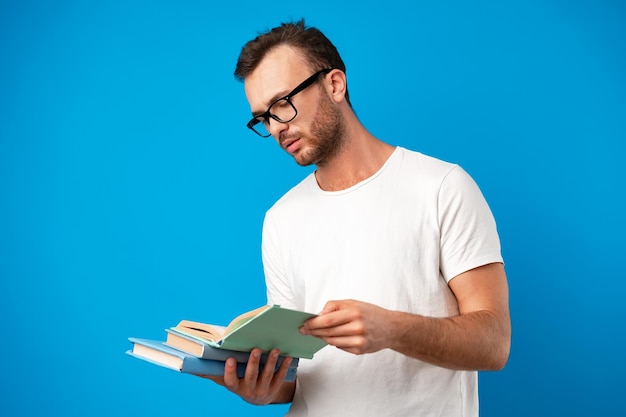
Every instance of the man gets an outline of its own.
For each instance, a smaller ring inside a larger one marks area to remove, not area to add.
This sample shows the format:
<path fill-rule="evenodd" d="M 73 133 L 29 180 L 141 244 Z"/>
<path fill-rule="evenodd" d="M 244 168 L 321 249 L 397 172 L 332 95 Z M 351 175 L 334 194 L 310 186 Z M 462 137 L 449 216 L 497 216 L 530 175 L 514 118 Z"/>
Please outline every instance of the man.
<path fill-rule="evenodd" d="M 253 117 L 247 126 L 262 136 L 270 136 L 301 165 L 316 165 L 317 170 L 288 192 L 267 212 L 263 229 L 263 258 L 269 303 L 321 314 L 305 323 L 300 332 L 322 338 L 329 344 L 309 361 L 301 361 L 296 383 L 282 383 L 289 360 L 275 373 L 273 360 L 259 373 L 256 349 L 243 378 L 236 377 L 233 360 L 227 361 L 225 375 L 218 382 L 253 404 L 292 402 L 288 416 L 478 416 L 477 370 L 499 370 L 507 363 L 510 345 L 510 325 L 507 284 L 495 222 L 479 188 L 459 166 L 385 143 L 369 133 L 356 117 L 349 100 L 345 66 L 333 44 L 318 30 L 300 22 L 283 24 L 247 43 L 241 52 L 234 75 L 243 82 Z M 393 119 L 399 110 L 391 99 L 380 108 Z"/>

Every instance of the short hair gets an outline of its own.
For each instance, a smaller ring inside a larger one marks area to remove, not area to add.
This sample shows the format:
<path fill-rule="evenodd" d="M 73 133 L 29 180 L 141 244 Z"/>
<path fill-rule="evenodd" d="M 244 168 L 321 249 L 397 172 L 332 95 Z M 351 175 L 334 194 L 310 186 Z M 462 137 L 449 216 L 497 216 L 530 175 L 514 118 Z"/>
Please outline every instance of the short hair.
<path fill-rule="evenodd" d="M 313 27 L 307 27 L 303 19 L 296 22 L 285 23 L 259 35 L 245 44 L 242 49 L 238 58 L 234 75 L 237 80 L 242 81 L 253 72 L 268 52 L 281 45 L 287 45 L 295 48 L 302 52 L 312 72 L 327 68 L 336 68 L 346 73 L 345 65 L 333 43 L 318 29 Z M 346 86 L 346 101 L 350 104 L 348 91 Z"/>

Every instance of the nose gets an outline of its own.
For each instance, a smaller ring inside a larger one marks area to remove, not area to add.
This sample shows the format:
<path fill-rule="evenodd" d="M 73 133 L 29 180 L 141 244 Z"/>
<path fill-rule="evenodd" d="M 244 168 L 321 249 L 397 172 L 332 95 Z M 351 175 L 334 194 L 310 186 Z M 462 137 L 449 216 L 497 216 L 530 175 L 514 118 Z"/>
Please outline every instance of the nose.
<path fill-rule="evenodd" d="M 266 127 L 268 131 L 274 138 L 278 138 L 282 132 L 288 129 L 288 123 L 290 122 L 280 122 L 272 118 L 269 118 Z"/>

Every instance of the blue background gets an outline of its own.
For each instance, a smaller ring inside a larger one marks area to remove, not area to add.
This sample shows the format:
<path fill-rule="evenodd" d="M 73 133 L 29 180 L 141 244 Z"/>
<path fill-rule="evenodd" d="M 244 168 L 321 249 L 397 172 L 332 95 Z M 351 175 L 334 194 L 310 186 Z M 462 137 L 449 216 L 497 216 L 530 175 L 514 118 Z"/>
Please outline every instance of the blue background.
<path fill-rule="evenodd" d="M 286 406 L 253 407 L 209 381 L 176 373 L 127 357 L 128 336 L 163 338 L 165 329 L 184 318 L 220 323 L 265 302 L 260 255 L 260 230 L 265 209 L 311 170 L 299 167 L 270 140 L 257 139 L 244 126 L 250 114 L 242 87 L 231 75 L 242 44 L 281 21 L 301 18 L 323 30 L 340 50 L 347 65 L 352 102 L 365 125 L 381 139 L 460 164 L 478 181 L 497 218 L 510 283 L 514 341 L 508 366 L 499 373 L 481 373 L 481 416 L 624 415 L 625 332 L 624 213 L 624 140 L 626 136 L 626 5 L 617 1 L 514 1 L 362 2 L 349 6 L 338 1 L 242 2 L 169 1 L 49 2 L 5 1 L 0 4 L 0 311 L 3 321 L 0 411 L 21 416 L 215 415 L 232 409 L 235 415 L 282 415 Z"/>

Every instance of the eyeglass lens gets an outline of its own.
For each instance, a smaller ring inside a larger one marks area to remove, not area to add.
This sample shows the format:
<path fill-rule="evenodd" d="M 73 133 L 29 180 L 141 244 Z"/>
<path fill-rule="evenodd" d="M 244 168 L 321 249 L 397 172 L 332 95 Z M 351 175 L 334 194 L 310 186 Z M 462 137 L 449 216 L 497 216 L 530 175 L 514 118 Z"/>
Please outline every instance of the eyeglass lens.
<path fill-rule="evenodd" d="M 287 98 L 283 98 L 274 103 L 268 110 L 268 112 L 271 116 L 271 118 L 277 121 L 286 123 L 294 119 L 297 113 L 295 108 Z M 256 118 L 259 122 L 252 126 L 257 133 L 263 136 L 270 136 L 269 125 L 273 120 L 267 120 L 260 116 Z"/>

